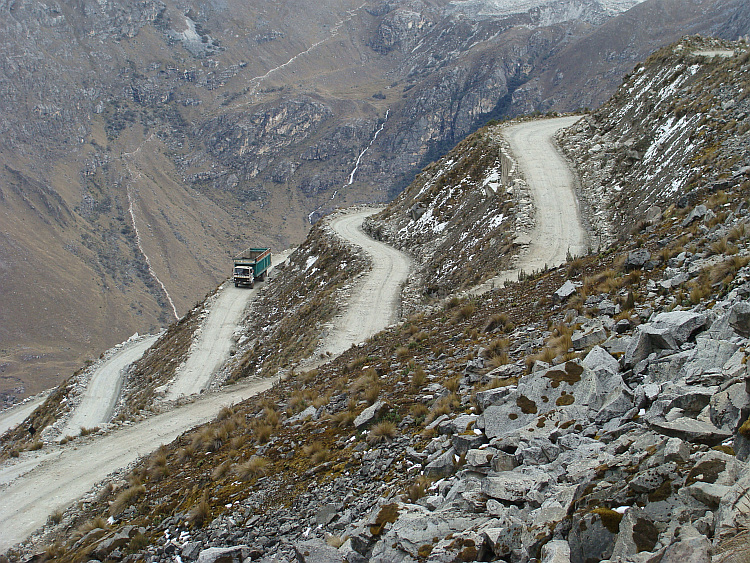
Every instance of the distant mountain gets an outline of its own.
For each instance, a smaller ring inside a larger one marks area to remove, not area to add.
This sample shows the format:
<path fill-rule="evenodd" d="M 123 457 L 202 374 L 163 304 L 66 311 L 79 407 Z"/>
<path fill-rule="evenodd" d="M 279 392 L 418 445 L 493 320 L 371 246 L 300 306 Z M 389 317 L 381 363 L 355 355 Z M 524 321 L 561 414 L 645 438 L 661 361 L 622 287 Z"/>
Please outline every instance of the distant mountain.
<path fill-rule="evenodd" d="M 524 112 L 573 109 L 602 102 L 632 65 L 655 48 L 686 33 L 719 33 L 726 37 L 746 33 L 747 9 L 742 3 L 713 0 L 670 2 L 649 0 L 618 16 L 635 2 L 565 1 L 516 3 L 403 0 L 361 3 L 348 0 L 320 3 L 291 0 L 262 5 L 236 0 L 210 4 L 167 0 L 37 3 L 24 0 L 0 3 L 0 359 L 0 392 L 16 398 L 48 387 L 93 355 L 136 332 L 152 331 L 184 313 L 226 275 L 229 256 L 248 245 L 268 245 L 276 250 L 301 241 L 311 222 L 336 207 L 362 201 L 387 201 L 409 184 L 418 171 L 488 120 Z"/>

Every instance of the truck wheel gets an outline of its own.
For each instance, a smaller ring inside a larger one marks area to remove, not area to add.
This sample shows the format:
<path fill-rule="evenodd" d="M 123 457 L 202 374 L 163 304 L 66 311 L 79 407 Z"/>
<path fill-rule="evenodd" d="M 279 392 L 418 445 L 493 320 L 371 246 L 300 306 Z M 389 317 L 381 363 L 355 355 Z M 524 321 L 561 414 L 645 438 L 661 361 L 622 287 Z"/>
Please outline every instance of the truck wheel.
<path fill-rule="evenodd" d="M 266 277 L 266 271 L 264 271 L 259 278 L 261 281 L 265 281 Z"/>
<path fill-rule="evenodd" d="M 239 283 L 237 282 L 234 283 L 235 287 L 239 287 Z"/>
<path fill-rule="evenodd" d="M 251 289 L 254 288 L 254 280 L 252 280 L 251 282 L 250 280 L 249 286 Z"/>

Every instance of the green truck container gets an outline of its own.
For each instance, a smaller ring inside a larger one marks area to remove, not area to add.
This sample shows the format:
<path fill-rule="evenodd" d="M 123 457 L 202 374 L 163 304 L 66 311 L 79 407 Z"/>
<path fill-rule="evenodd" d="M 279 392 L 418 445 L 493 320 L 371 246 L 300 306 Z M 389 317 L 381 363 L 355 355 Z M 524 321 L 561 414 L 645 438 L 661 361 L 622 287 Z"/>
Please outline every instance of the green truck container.
<path fill-rule="evenodd" d="M 235 287 L 244 286 L 254 287 L 255 280 L 265 280 L 267 270 L 271 265 L 271 253 L 269 248 L 248 248 L 238 256 L 234 258 L 234 263 L 233 278 Z"/>

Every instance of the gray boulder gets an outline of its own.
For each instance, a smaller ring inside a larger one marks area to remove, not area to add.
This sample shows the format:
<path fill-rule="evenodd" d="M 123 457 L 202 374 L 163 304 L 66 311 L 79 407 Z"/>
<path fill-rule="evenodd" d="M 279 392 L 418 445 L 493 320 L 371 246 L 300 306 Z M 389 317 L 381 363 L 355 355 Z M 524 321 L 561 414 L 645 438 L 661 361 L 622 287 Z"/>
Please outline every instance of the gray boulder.
<path fill-rule="evenodd" d="M 487 496 L 505 503 L 513 503 L 513 504 L 525 502 L 528 498 L 529 492 L 537 485 L 537 481 L 531 477 L 515 471 L 507 471 L 487 476 L 482 483 L 482 492 Z"/>
<path fill-rule="evenodd" d="M 652 551 L 658 542 L 659 536 L 659 531 L 648 514 L 636 505 L 627 510 L 619 526 L 619 532 L 611 556 L 611 560 L 625 560 L 643 551 Z"/>
<path fill-rule="evenodd" d="M 580 515 L 574 515 L 573 525 L 568 537 L 571 553 L 571 563 L 587 563 L 591 561 L 600 561 L 611 557 L 619 529 L 621 515 L 608 509 L 599 509 Z"/>
<path fill-rule="evenodd" d="M 657 420 L 649 422 L 650 427 L 660 433 L 666 436 L 676 437 L 688 442 L 704 444 L 711 446 L 717 445 L 732 436 L 731 432 L 722 430 L 707 422 L 700 421 L 689 417 L 680 417 L 672 421 L 661 421 Z"/>
<path fill-rule="evenodd" d="M 447 476 L 453 473 L 455 469 L 455 462 L 454 457 L 456 453 L 455 449 L 451 447 L 445 452 L 429 463 L 425 466 L 424 471 L 425 476 L 430 477 L 438 478 Z"/>
<path fill-rule="evenodd" d="M 661 560 L 661 563 L 709 563 L 712 561 L 711 554 L 711 542 L 704 536 L 698 535 L 683 538 L 667 547 Z"/>
<path fill-rule="evenodd" d="M 543 545 L 541 552 L 541 563 L 570 563 L 571 559 L 570 554 L 570 547 L 567 541 L 563 540 L 553 540 Z"/>
<path fill-rule="evenodd" d="M 637 327 L 633 338 L 627 348 L 623 361 L 625 366 L 632 367 L 648 357 L 651 353 L 661 350 L 676 350 L 706 324 L 707 320 L 705 315 L 687 311 L 673 311 L 658 314 L 653 322 L 643 324 Z"/>
<path fill-rule="evenodd" d="M 201 551 L 198 557 L 197 563 L 241 563 L 244 559 L 244 552 L 249 550 L 248 546 L 242 545 L 222 548 L 220 547 L 212 547 Z M 340 563 L 340 559 L 335 563 Z M 299 560 L 302 561 L 309 561 L 307 560 Z M 333 563 L 334 560 L 329 560 Z"/>
<path fill-rule="evenodd" d="M 571 281 L 567 280 L 559 289 L 554 292 L 552 297 L 553 303 L 561 303 L 565 301 L 569 298 L 576 293 L 577 289 L 575 284 Z"/>
<path fill-rule="evenodd" d="M 606 370 L 596 373 L 575 362 L 568 362 L 562 365 L 528 375 L 520 380 L 516 389 L 510 393 L 503 404 L 490 406 L 484 411 L 478 424 L 490 439 L 516 433 L 519 429 L 528 427 L 530 434 L 545 436 L 552 432 L 562 424 L 568 423 L 563 427 L 570 427 L 570 421 L 577 423 L 588 422 L 589 417 L 607 403 L 607 398 L 612 392 L 619 393 L 623 383 L 619 374 L 612 374 Z"/>
<path fill-rule="evenodd" d="M 376 419 L 381 409 L 385 406 L 384 402 L 379 400 L 372 405 L 363 410 L 354 420 L 354 425 L 357 429 L 361 429 Z"/>
<path fill-rule="evenodd" d="M 629 252 L 624 265 L 626 270 L 642 269 L 651 258 L 651 254 L 646 248 L 640 248 Z"/>

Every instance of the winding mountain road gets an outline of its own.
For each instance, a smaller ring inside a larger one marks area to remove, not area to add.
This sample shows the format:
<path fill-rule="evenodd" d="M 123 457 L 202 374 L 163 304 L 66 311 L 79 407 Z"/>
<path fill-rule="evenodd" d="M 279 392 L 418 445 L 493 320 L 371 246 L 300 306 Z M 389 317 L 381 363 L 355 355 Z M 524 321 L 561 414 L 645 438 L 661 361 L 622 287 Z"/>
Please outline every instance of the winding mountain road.
<path fill-rule="evenodd" d="M 320 346 L 324 351 L 336 356 L 348 349 L 352 344 L 357 344 L 366 340 L 396 320 L 400 306 L 401 289 L 411 270 L 411 260 L 407 255 L 386 244 L 376 241 L 363 232 L 362 225 L 365 218 L 381 210 L 379 209 L 368 209 L 345 214 L 330 220 L 330 227 L 343 239 L 362 248 L 372 260 L 372 269 L 362 281 L 358 284 L 348 302 L 345 313 L 335 320 L 333 329 Z"/>
<path fill-rule="evenodd" d="M 175 400 L 181 397 L 198 394 L 207 387 L 212 377 L 229 358 L 231 349 L 234 344 L 232 336 L 238 325 L 249 302 L 257 295 L 258 289 L 237 288 L 227 281 L 210 310 L 209 314 L 202 327 L 200 336 L 191 349 L 188 359 L 180 369 L 166 396 L 166 400 Z M 286 260 L 291 250 L 272 255 L 272 265 L 269 270 Z"/>
<path fill-rule="evenodd" d="M 580 115 L 558 118 L 527 121 L 502 128 L 502 134 L 510 145 L 511 151 L 530 189 L 535 209 L 535 224 L 528 249 L 520 256 L 515 269 L 503 272 L 474 289 L 471 293 L 480 294 L 507 281 L 516 281 L 521 270 L 528 273 L 550 267 L 555 267 L 566 262 L 568 254 L 575 256 L 585 254 L 587 247 L 587 236 L 582 224 L 578 201 L 575 193 L 573 172 L 558 150 L 553 138 L 556 132 L 581 120 Z"/>
<path fill-rule="evenodd" d="M 125 343 L 120 350 L 111 357 L 103 362 L 94 372 L 89 381 L 80 404 L 74 411 L 63 430 L 61 436 L 75 436 L 80 434 L 81 428 L 91 428 L 110 421 L 121 390 L 124 370 L 131 364 L 141 358 L 146 351 L 157 341 L 159 335 L 154 335 L 132 342 Z"/>
<path fill-rule="evenodd" d="M 220 392 L 203 394 L 197 400 L 130 426 L 119 428 L 103 436 L 92 436 L 62 446 L 52 446 L 38 452 L 24 452 L 20 459 L 0 467 L 0 554 L 26 538 L 44 523 L 49 515 L 75 502 L 111 474 L 196 426 L 212 420 L 223 406 L 235 404 L 271 387 L 273 379 L 264 379 L 232 386 Z M 362 232 L 361 225 L 365 217 L 378 210 L 355 211 L 332 218 L 331 227 L 345 240 L 363 247 L 372 259 L 373 267 L 353 290 L 346 313 L 340 317 L 323 345 L 333 354 L 338 354 L 378 332 L 397 318 L 401 286 L 410 270 L 410 261 L 405 255 L 381 243 L 374 241 Z M 180 384 L 180 393 L 203 388 L 220 361 L 231 345 L 233 331 L 254 291 L 237 290 L 228 283 L 218 301 L 226 294 L 226 307 L 215 304 L 203 325 L 201 340 L 215 345 L 208 347 L 220 351 L 206 353 L 201 343 L 190 352 L 203 367 L 198 369 L 202 379 L 192 379 L 186 384 Z M 209 320 L 213 313 L 217 318 L 216 323 Z"/>

